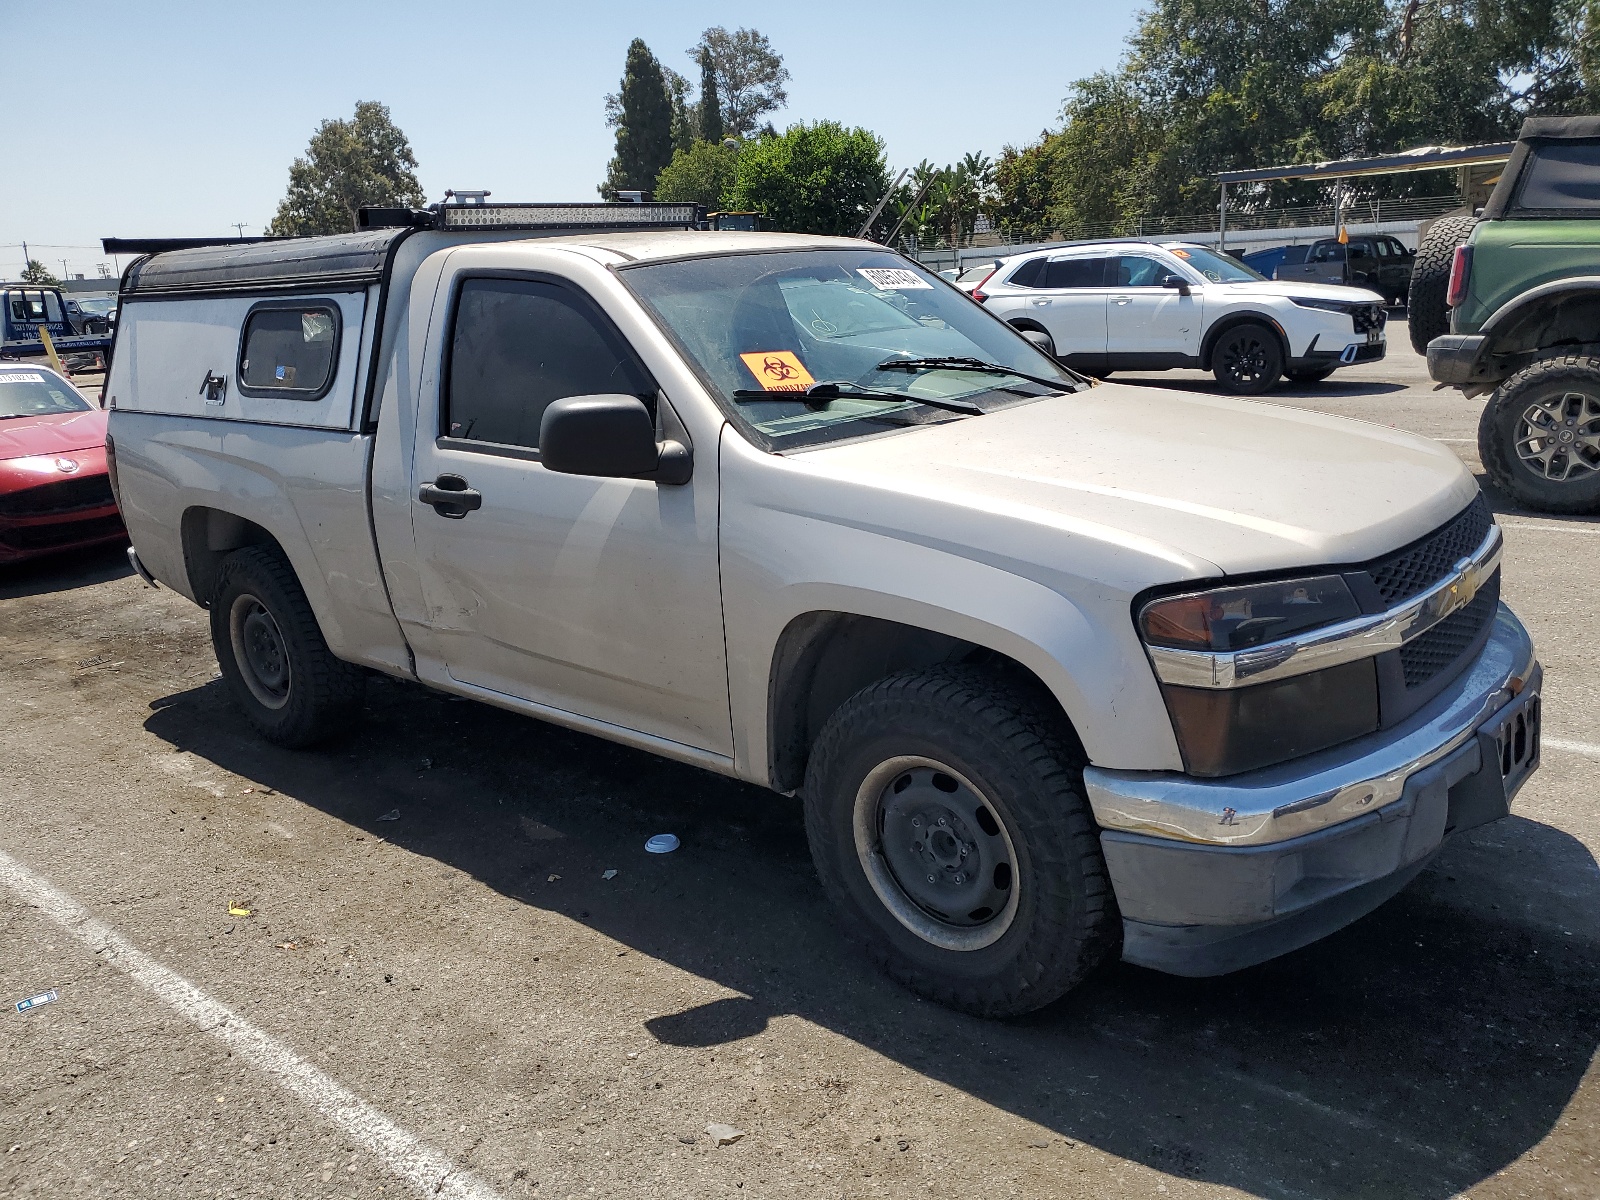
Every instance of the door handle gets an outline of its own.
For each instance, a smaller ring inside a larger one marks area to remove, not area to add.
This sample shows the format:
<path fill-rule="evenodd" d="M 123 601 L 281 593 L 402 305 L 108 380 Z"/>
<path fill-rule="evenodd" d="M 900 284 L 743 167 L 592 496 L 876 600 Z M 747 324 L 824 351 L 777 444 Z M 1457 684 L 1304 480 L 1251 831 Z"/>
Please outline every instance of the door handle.
<path fill-rule="evenodd" d="M 470 488 L 463 477 L 453 474 L 441 474 L 435 482 L 422 484 L 417 497 L 420 501 L 433 507 L 438 514 L 449 519 L 463 519 L 469 512 L 482 508 L 482 493 Z"/>
<path fill-rule="evenodd" d="M 1119 297 L 1114 297 L 1114 303 L 1121 305 L 1126 305 L 1131 303 L 1134 298 L 1130 296 L 1123 296 Z"/>
<path fill-rule="evenodd" d="M 1043 307 L 1051 305 L 1051 300 L 1048 298 L 1033 298 L 1031 302 L 1035 306 Z"/>

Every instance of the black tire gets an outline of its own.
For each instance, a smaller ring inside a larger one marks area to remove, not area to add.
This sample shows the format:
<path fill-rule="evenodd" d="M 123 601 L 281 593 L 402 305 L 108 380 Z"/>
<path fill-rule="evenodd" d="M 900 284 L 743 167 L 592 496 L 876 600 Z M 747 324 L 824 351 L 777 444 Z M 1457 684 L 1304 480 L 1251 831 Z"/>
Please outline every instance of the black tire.
<path fill-rule="evenodd" d="M 1491 480 L 1524 507 L 1553 513 L 1584 514 L 1600 512 L 1600 357 L 1572 354 L 1541 359 L 1510 376 L 1493 392 L 1480 418 L 1478 441 L 1480 458 Z"/>
<path fill-rule="evenodd" d="M 1293 382 L 1301 384 L 1313 384 L 1321 382 L 1330 377 L 1335 369 L 1334 367 L 1322 367 L 1311 369 L 1288 369 L 1285 373 L 1286 378 Z"/>
<path fill-rule="evenodd" d="M 822 884 L 839 911 L 846 934 L 895 979 L 922 996 L 973 1015 L 1000 1017 L 1030 1012 L 1057 1000 L 1112 955 L 1119 943 L 1120 923 L 1091 813 L 1083 797 L 1080 758 L 1025 694 L 976 669 L 943 668 L 891 676 L 856 693 L 829 718 L 810 756 L 804 792 L 808 840 Z M 929 829 L 926 842 L 884 843 L 897 829 L 907 838 Z M 922 891 L 920 900 L 906 890 L 902 877 Z"/>
<path fill-rule="evenodd" d="M 1450 311 L 1446 302 L 1449 275 L 1456 247 L 1465 243 L 1478 222 L 1476 216 L 1441 217 L 1431 225 L 1414 259 L 1407 300 L 1408 306 L 1409 337 L 1414 350 L 1424 356 L 1430 341 L 1450 331 Z"/>
<path fill-rule="evenodd" d="M 1277 384 L 1282 375 L 1284 357 L 1282 345 L 1276 333 L 1263 324 L 1247 322 L 1229 328 L 1220 335 L 1211 352 L 1212 373 L 1224 390 L 1235 394 L 1254 395 L 1265 393 Z"/>
<path fill-rule="evenodd" d="M 266 740 L 290 748 L 306 748 L 347 730 L 361 698 L 364 679 L 361 670 L 332 656 L 294 571 L 276 549 L 256 545 L 236 551 L 224 561 L 210 604 L 210 624 L 214 649 L 226 686 L 250 723 Z"/>
<path fill-rule="evenodd" d="M 1039 347 L 1053 358 L 1056 356 L 1055 344 L 1052 336 L 1045 330 L 1031 323 L 1025 323 L 1021 324 L 1013 323 L 1013 328 L 1017 329 L 1019 333 L 1034 333 L 1042 336 L 1045 343 Z"/>

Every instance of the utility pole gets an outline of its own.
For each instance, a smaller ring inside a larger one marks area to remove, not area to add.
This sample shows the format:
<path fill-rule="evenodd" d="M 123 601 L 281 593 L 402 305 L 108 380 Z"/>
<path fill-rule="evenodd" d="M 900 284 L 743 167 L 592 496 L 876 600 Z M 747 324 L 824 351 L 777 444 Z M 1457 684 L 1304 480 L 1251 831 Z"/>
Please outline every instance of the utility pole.
<path fill-rule="evenodd" d="M 63 267 L 62 280 L 64 283 L 67 279 L 69 274 L 68 265 L 68 260 L 64 258 L 59 260 Z"/>
<path fill-rule="evenodd" d="M 247 223 L 243 222 L 233 223 L 233 225 L 238 231 L 241 238 L 244 237 L 244 230 Z"/>

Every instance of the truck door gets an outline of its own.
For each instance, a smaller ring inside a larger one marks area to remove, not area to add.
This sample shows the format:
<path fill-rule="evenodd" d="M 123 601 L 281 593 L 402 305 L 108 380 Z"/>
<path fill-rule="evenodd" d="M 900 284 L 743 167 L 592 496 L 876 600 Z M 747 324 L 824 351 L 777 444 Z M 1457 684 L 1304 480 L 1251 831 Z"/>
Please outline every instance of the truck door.
<path fill-rule="evenodd" d="M 438 294 L 445 298 L 442 324 L 436 315 L 419 402 L 411 487 L 412 524 L 427 621 L 449 679 L 719 754 L 732 755 L 717 550 L 716 445 L 697 445 L 694 477 L 684 486 L 548 472 L 539 462 L 538 435 L 543 410 L 554 400 L 573 395 L 622 393 L 639 396 L 676 437 L 675 415 L 650 371 L 599 303 L 570 279 L 544 272 L 486 270 L 447 267 Z M 432 503 L 421 498 L 425 486 L 473 496 L 476 507 Z"/>
<path fill-rule="evenodd" d="M 1179 273 L 1167 263 L 1145 254 L 1123 254 L 1112 260 L 1108 280 L 1114 285 L 1109 293 L 1107 351 L 1111 367 L 1175 366 L 1177 357 L 1198 357 L 1202 328 L 1202 290 L 1192 286 L 1190 295 L 1183 295 L 1177 288 L 1164 286 L 1165 278 Z"/>

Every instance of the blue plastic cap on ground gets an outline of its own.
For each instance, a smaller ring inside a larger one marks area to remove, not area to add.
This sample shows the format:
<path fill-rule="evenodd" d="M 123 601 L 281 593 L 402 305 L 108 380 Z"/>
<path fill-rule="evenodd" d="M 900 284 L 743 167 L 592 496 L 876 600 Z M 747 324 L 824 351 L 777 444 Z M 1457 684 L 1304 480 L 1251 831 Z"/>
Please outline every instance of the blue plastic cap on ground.
<path fill-rule="evenodd" d="M 669 833 L 653 835 L 647 840 L 645 847 L 648 852 L 655 854 L 664 854 L 672 852 L 679 848 L 680 842 L 676 835 Z"/>

